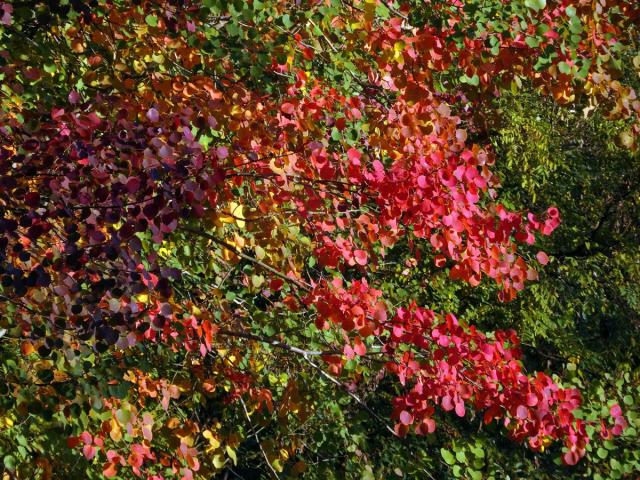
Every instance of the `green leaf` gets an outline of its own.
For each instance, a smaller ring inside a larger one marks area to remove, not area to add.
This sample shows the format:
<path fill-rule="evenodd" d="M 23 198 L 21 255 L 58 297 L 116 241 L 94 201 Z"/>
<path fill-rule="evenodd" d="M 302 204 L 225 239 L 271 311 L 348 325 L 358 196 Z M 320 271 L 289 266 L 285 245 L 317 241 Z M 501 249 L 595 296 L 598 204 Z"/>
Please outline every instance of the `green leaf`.
<path fill-rule="evenodd" d="M 480 471 L 472 470 L 468 470 L 469 475 L 472 480 L 482 480 L 483 476 L 481 472 Z"/>
<path fill-rule="evenodd" d="M 147 15 L 145 18 L 145 22 L 150 26 L 155 27 L 158 25 L 158 18 L 154 15 Z"/>
<path fill-rule="evenodd" d="M 479 77 L 476 73 L 471 77 L 469 77 L 465 74 L 466 75 L 462 75 L 459 79 L 461 83 L 466 83 L 474 86 L 478 86 L 479 84 Z"/>
<path fill-rule="evenodd" d="M 366 466 L 361 475 L 361 480 L 375 480 L 376 478 L 370 466 Z"/>
<path fill-rule="evenodd" d="M 282 21 L 285 28 L 290 29 L 292 28 L 294 24 L 292 20 L 291 19 L 289 14 L 286 14 L 282 16 Z"/>
<path fill-rule="evenodd" d="M 611 469 L 615 471 L 619 471 L 622 469 L 622 465 L 621 464 L 617 459 L 613 458 L 611 458 L 610 463 Z"/>
<path fill-rule="evenodd" d="M 54 74 L 57 70 L 57 66 L 53 63 L 45 63 L 43 66 L 44 71 L 50 74 Z"/>
<path fill-rule="evenodd" d="M 15 470 L 16 462 L 16 461 L 15 457 L 11 455 L 8 455 L 4 457 L 3 462 L 6 469 L 11 471 Z"/>
<path fill-rule="evenodd" d="M 565 62 L 559 62 L 558 64 L 558 68 L 561 73 L 566 74 L 570 74 L 571 72 L 571 66 L 570 66 Z"/>
<path fill-rule="evenodd" d="M 443 448 L 441 448 L 440 452 L 445 462 L 450 465 L 454 465 L 456 463 L 454 455 L 448 450 Z"/>
<path fill-rule="evenodd" d="M 230 36 L 240 36 L 241 30 L 240 26 L 236 23 L 234 22 L 230 22 L 226 24 L 225 28 Z"/>
<path fill-rule="evenodd" d="M 581 67 L 576 74 L 576 77 L 582 79 L 586 79 L 587 77 L 592 63 L 590 59 L 584 59 Z"/>
<path fill-rule="evenodd" d="M 525 0 L 525 5 L 529 8 L 533 9 L 537 11 L 544 9 L 546 6 L 546 0 Z"/>
<path fill-rule="evenodd" d="M 540 43 L 540 40 L 536 37 L 528 36 L 525 40 L 525 42 L 529 47 L 534 48 L 538 47 Z"/>

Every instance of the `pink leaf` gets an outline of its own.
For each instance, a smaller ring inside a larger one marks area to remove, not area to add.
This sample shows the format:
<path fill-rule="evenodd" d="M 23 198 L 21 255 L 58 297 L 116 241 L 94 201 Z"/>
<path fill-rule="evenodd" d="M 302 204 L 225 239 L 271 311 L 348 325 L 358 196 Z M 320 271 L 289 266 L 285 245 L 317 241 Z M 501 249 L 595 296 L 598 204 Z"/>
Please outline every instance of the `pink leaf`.
<path fill-rule="evenodd" d="M 345 345 L 343 351 L 345 356 L 350 360 L 354 358 L 355 357 L 355 353 L 353 349 L 349 344 Z"/>
<path fill-rule="evenodd" d="M 622 411 L 621 407 L 617 404 L 613 404 L 615 405 L 611 406 L 610 411 L 611 416 L 615 418 L 620 416 L 622 415 Z"/>
<path fill-rule="evenodd" d="M 549 261 L 548 255 L 544 252 L 543 251 L 539 251 L 536 256 L 536 257 L 538 261 L 541 265 L 546 265 Z"/>
<path fill-rule="evenodd" d="M 159 121 L 159 114 L 158 110 L 154 108 L 151 108 L 147 111 L 146 116 L 150 121 L 155 123 Z"/>
<path fill-rule="evenodd" d="M 413 423 L 413 416 L 408 412 L 404 410 L 400 413 L 399 419 L 400 417 L 400 422 L 404 425 L 409 425 Z"/>
<path fill-rule="evenodd" d="M 528 418 L 528 411 L 527 407 L 523 405 L 519 405 L 516 410 L 516 417 L 521 420 L 524 420 Z"/>
<path fill-rule="evenodd" d="M 356 263 L 362 266 L 366 265 L 368 261 L 368 255 L 366 251 L 362 250 L 354 250 L 354 255 Z"/>
<path fill-rule="evenodd" d="M 83 454 L 87 460 L 90 460 L 94 458 L 96 454 L 96 448 L 91 445 L 85 445 L 83 448 Z"/>
<path fill-rule="evenodd" d="M 353 349 L 356 354 L 360 356 L 364 356 L 366 353 L 366 347 L 365 345 L 359 337 L 356 337 L 354 341 L 354 349 Z"/>
<path fill-rule="evenodd" d="M 454 406 L 451 398 L 449 395 L 445 395 L 442 399 L 441 404 L 442 402 L 442 408 L 446 411 L 450 411 L 454 409 Z"/>
<path fill-rule="evenodd" d="M 294 105 L 290 103 L 283 103 L 281 106 L 281 111 L 286 114 L 290 115 L 294 113 L 295 109 Z"/>
<path fill-rule="evenodd" d="M 361 153 L 357 150 L 353 148 L 350 148 L 347 153 L 347 156 L 350 162 L 354 165 L 360 165 Z"/>

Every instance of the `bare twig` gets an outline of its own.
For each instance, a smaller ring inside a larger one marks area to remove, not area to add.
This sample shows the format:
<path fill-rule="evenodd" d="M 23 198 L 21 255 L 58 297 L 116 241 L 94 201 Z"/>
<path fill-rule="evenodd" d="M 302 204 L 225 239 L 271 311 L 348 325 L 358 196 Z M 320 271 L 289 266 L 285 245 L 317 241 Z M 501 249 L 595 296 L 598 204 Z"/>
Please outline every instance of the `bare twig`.
<path fill-rule="evenodd" d="M 239 257 L 261 267 L 269 272 L 307 292 L 311 291 L 310 286 L 279 271 L 267 264 L 249 255 L 243 253 L 233 246 L 211 234 L 200 230 L 184 227 L 182 230 L 199 235 L 212 241 L 230 251 Z"/>
<path fill-rule="evenodd" d="M 339 380 L 328 373 L 310 359 L 308 355 L 303 355 L 306 361 L 323 376 L 342 389 L 369 413 L 384 425 L 389 432 L 395 436 L 397 436 L 397 434 L 393 428 L 387 424 L 385 420 L 373 410 L 357 395 L 349 390 L 348 386 L 344 384 Z"/>
<path fill-rule="evenodd" d="M 276 471 L 271 464 L 263 447 L 258 436 L 258 435 L 250 418 L 249 413 L 244 400 L 240 396 L 239 401 L 241 402 L 245 415 L 248 422 L 253 435 L 261 451 L 266 463 L 270 470 L 274 478 L 279 479 L 279 477 Z"/>
<path fill-rule="evenodd" d="M 288 344 L 275 339 L 264 337 L 249 333 L 232 331 L 224 329 L 217 330 L 217 335 L 229 336 L 243 338 L 260 342 L 282 349 L 303 355 L 304 356 L 316 356 L 342 354 L 342 352 L 338 350 L 322 351 L 307 350 L 297 347 Z"/>

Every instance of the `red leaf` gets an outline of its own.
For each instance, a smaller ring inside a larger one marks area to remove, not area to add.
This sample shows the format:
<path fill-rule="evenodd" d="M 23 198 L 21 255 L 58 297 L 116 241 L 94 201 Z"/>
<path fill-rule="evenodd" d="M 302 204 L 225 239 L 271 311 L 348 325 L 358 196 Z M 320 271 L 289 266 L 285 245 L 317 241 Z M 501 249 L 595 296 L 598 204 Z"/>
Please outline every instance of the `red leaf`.
<path fill-rule="evenodd" d="M 70 448 L 74 448 L 78 446 L 81 442 L 80 437 L 74 436 L 67 438 L 67 446 Z"/>
<path fill-rule="evenodd" d="M 442 266 L 443 268 L 446 263 L 446 257 L 445 259 L 444 255 L 436 255 L 435 260 L 434 258 L 436 267 L 441 268 Z"/>
<path fill-rule="evenodd" d="M 294 113 L 295 109 L 294 105 L 290 103 L 283 103 L 280 108 L 283 113 L 290 115 Z"/>
<path fill-rule="evenodd" d="M 424 435 L 428 433 L 432 433 L 435 431 L 436 425 L 435 421 L 433 419 L 429 418 L 424 418 L 421 423 L 417 426 L 416 427 L 416 433 Z"/>
<path fill-rule="evenodd" d="M 114 463 L 108 462 L 103 465 L 103 475 L 108 478 L 111 478 L 116 476 L 118 471 L 117 467 Z"/>
<path fill-rule="evenodd" d="M 93 443 L 93 441 L 92 437 L 90 433 L 86 431 L 85 431 L 81 433 L 79 438 L 80 438 L 85 445 L 89 445 Z"/>
<path fill-rule="evenodd" d="M 580 458 L 581 458 L 577 452 L 571 450 L 564 454 L 562 458 L 566 465 L 576 465 Z"/>

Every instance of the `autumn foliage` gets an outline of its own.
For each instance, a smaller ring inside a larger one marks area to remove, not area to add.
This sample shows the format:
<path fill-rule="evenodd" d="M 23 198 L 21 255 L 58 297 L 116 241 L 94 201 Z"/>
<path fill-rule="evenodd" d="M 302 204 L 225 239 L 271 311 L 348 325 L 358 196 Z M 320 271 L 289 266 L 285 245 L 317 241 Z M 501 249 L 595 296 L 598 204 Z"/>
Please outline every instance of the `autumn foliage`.
<path fill-rule="evenodd" d="M 262 442 L 257 425 L 294 414 L 304 423 L 299 392 L 304 371 L 368 410 L 357 384 L 375 376 L 396 394 L 374 413 L 397 436 L 433 434 L 440 415 L 482 419 L 483 424 L 500 423 L 504 434 L 538 452 L 558 441 L 563 462 L 575 466 L 586 453 L 589 424 L 605 439 L 621 434 L 628 423 L 617 404 L 595 424 L 580 417 L 581 394 L 547 373 L 526 370 L 515 330 L 482 331 L 436 305 L 422 305 L 420 299 L 401 305 L 378 285 L 385 263 L 396 262 L 410 269 L 425 263 L 447 271 L 450 279 L 476 286 L 491 280 L 500 288 L 495 301 L 512 301 L 550 260 L 535 244 L 558 228 L 563 214 L 551 204 L 543 211 L 516 211 L 501 202 L 494 149 L 487 138 L 494 112 L 491 101 L 503 92 L 527 88 L 543 93 L 563 105 L 579 101 L 606 108 L 611 118 L 629 119 L 628 148 L 635 149 L 640 104 L 633 89 L 618 73 L 616 64 L 633 42 L 640 11 L 634 0 L 489 2 L 496 8 L 486 19 L 474 2 L 301 1 L 222 2 L 101 0 L 90 2 L 5 2 L 1 4 L 3 97 L 0 123 L 0 309 L 4 334 L 0 341 L 14 347 L 16 370 L 6 376 L 6 394 L 16 400 L 4 415 L 34 415 L 53 423 L 71 456 L 83 457 L 91 478 L 207 478 L 236 464 L 242 442 L 253 440 L 268 475 L 301 473 L 306 467 L 293 459 L 307 447 L 296 435 Z M 277 362 L 287 366 L 287 380 L 278 388 L 264 379 Z M 45 477 L 59 467 L 53 458 L 40 460 Z M 361 365 L 359 373 L 345 367 L 349 361 Z"/>

